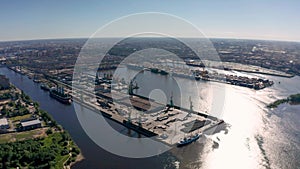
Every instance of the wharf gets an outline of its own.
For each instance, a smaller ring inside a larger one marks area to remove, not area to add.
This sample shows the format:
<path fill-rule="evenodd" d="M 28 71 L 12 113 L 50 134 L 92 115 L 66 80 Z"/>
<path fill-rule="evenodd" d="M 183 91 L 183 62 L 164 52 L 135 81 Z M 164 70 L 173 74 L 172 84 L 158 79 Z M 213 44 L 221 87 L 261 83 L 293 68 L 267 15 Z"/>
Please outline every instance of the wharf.
<path fill-rule="evenodd" d="M 166 67 L 168 68 L 159 69 L 159 71 L 167 72 L 167 73 L 161 75 L 169 75 L 175 77 L 190 79 L 208 81 L 222 83 L 244 87 L 245 87 L 257 90 L 263 89 L 265 88 L 273 85 L 273 81 L 267 80 L 268 79 L 255 78 L 251 78 L 244 76 L 240 76 L 225 74 L 214 72 L 210 72 L 206 70 L 194 70 L 184 67 L 176 69 L 174 68 Z M 143 66 L 131 64 L 127 65 L 129 69 L 145 71 L 143 70 L 149 70 L 153 73 L 156 73 L 150 70 L 154 69 L 158 69 L 159 68 L 154 67 L 158 65 L 147 66 Z"/>
<path fill-rule="evenodd" d="M 171 146 L 176 144 L 177 142 L 188 134 L 197 133 L 204 133 L 210 129 L 219 125 L 223 121 L 217 118 L 204 113 L 192 111 L 176 106 L 171 107 L 170 105 L 165 106 L 158 109 L 142 112 L 143 111 L 138 111 L 134 108 L 131 108 L 122 101 L 113 103 L 107 102 L 107 98 L 97 97 L 97 101 L 86 98 L 79 99 L 78 95 L 73 93 L 73 98 L 75 102 L 102 115 L 107 118 L 116 122 L 126 127 L 130 130 L 133 130 L 147 137 L 150 137 L 154 139 L 163 143 Z M 146 98 L 138 95 L 131 96 L 143 103 L 147 102 L 156 103 L 155 101 Z M 191 131 L 184 130 L 184 128 L 188 128 L 183 124 L 190 123 L 193 125 L 195 121 L 203 123 L 201 126 L 194 125 Z M 104 102 L 109 106 L 104 107 L 99 104 Z M 158 105 L 163 106 L 158 103 Z M 130 115 L 131 117 L 129 121 Z"/>
<path fill-rule="evenodd" d="M 201 133 L 206 134 L 206 131 L 217 126 L 224 121 L 205 113 L 197 112 L 186 109 L 173 105 L 163 105 L 151 99 L 134 94 L 130 96 L 120 92 L 115 93 L 104 93 L 98 92 L 96 96 L 89 89 L 77 88 L 74 85 L 70 92 L 71 86 L 53 79 L 47 79 L 58 85 L 66 87 L 66 92 L 72 95 L 73 101 L 74 101 L 98 114 L 102 115 L 106 118 L 114 121 L 126 127 L 130 130 L 133 130 L 146 137 L 150 137 L 167 145 L 173 146 L 184 137 L 188 134 Z M 116 101 L 112 99 L 112 94 L 116 97 Z M 130 99 L 130 103 L 126 98 L 126 97 Z M 152 108 L 148 108 L 150 104 Z M 189 127 L 193 129 L 189 131 Z M 187 124 L 191 124 L 188 127 Z"/>

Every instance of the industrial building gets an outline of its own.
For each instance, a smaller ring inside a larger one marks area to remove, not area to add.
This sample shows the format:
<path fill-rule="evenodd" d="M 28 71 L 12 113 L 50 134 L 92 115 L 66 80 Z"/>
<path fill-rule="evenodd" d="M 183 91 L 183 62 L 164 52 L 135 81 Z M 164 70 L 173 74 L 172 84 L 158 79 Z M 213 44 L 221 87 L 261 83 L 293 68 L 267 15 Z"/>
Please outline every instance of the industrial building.
<path fill-rule="evenodd" d="M 23 130 L 29 130 L 38 128 L 42 127 L 41 122 L 39 119 L 29 119 L 21 121 L 21 126 Z"/>
<path fill-rule="evenodd" d="M 1 130 L 8 129 L 10 128 L 7 118 L 1 118 L 0 121 L 0 128 Z"/>

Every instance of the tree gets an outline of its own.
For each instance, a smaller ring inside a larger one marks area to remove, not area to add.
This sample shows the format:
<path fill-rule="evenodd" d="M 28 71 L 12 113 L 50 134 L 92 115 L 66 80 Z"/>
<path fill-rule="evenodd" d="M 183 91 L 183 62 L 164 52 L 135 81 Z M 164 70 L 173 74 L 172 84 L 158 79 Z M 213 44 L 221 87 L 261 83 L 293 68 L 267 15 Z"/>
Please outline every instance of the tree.
<path fill-rule="evenodd" d="M 2 108 L 1 113 L 6 116 L 8 115 L 8 111 L 6 107 L 6 106 L 5 104 Z"/>
<path fill-rule="evenodd" d="M 46 132 L 47 135 L 49 135 L 53 133 L 51 128 L 49 128 Z"/>

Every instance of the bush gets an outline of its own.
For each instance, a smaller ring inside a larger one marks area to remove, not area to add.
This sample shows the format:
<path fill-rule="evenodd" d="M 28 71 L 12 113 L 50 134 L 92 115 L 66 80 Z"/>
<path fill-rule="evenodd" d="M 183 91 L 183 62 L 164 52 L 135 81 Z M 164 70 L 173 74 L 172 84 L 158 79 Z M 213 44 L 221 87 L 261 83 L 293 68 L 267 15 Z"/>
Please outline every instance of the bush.
<path fill-rule="evenodd" d="M 69 154 L 69 151 L 65 149 L 61 151 L 61 155 L 63 156 Z"/>
<path fill-rule="evenodd" d="M 46 132 L 47 135 L 49 135 L 53 133 L 51 128 L 49 128 Z"/>

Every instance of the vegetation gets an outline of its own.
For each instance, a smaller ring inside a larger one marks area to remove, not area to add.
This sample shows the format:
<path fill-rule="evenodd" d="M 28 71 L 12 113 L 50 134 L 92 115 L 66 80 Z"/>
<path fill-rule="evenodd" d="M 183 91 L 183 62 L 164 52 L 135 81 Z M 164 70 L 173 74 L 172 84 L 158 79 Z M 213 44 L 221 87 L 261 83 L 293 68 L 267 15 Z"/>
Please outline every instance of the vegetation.
<path fill-rule="evenodd" d="M 271 103 L 266 107 L 270 108 L 276 108 L 278 105 L 288 102 L 288 99 L 282 99 L 278 100 L 274 101 L 276 102 Z"/>
<path fill-rule="evenodd" d="M 21 92 L 21 97 L 23 101 L 27 104 L 33 103 L 32 102 L 32 101 L 28 95 L 26 95 L 22 90 Z"/>
<path fill-rule="evenodd" d="M 2 110 L 4 115 L 6 115 L 8 117 L 12 117 L 21 116 L 25 115 L 30 114 L 30 113 L 26 106 L 22 105 L 20 101 L 17 101 L 17 103 L 11 102 L 9 104 L 12 108 L 12 110 L 7 110 L 5 106 L 4 106 Z"/>
<path fill-rule="evenodd" d="M 1 110 L 1 112 L 4 116 L 9 117 L 23 116 L 24 115 L 30 114 L 30 113 L 26 106 L 25 106 L 28 102 L 32 100 L 26 95 L 22 92 L 21 96 L 18 92 L 9 91 L 0 95 L 0 100 L 2 100 L 11 99 L 11 100 L 8 104 L 9 108 L 10 106 L 9 110 L 5 104 Z M 26 104 L 22 103 L 23 102 L 25 102 Z M 22 99 L 22 102 L 21 101 Z"/>
<path fill-rule="evenodd" d="M 47 129 L 41 128 L 39 129 L 26 131 L 20 132 L 9 133 L 5 134 L 1 134 L 0 139 L 0 144 L 5 143 L 11 142 L 20 141 L 31 139 L 35 137 L 45 137 L 45 135 L 43 131 Z"/>
<path fill-rule="evenodd" d="M 10 121 L 15 122 L 17 122 L 23 120 L 28 119 L 32 117 L 32 114 L 25 114 L 27 115 L 19 116 L 12 117 L 11 116 Z"/>
<path fill-rule="evenodd" d="M 58 125 L 54 119 L 53 120 L 52 116 L 49 115 L 46 111 L 38 109 L 37 112 L 37 113 L 43 120 L 46 124 L 47 126 L 51 127 L 55 127 L 59 129 L 61 128 L 59 127 L 58 126 Z"/>
<path fill-rule="evenodd" d="M 12 98 L 12 95 L 9 93 L 5 93 L 0 95 L 0 100 L 3 100 Z"/>
<path fill-rule="evenodd" d="M 276 101 L 272 103 L 267 106 L 269 108 L 275 108 L 281 104 L 285 103 L 294 104 L 300 104 L 300 94 L 293 94 L 295 95 L 290 95 L 289 97 L 285 99 L 281 99 Z"/>
<path fill-rule="evenodd" d="M 295 95 L 290 95 L 290 97 L 288 99 L 290 100 L 291 104 L 299 104 L 300 102 L 300 94 L 293 94 Z"/>
<path fill-rule="evenodd" d="M 71 161 L 75 161 L 76 156 L 81 152 L 77 147 L 72 141 L 68 133 L 64 132 L 55 132 L 57 133 L 52 133 L 48 135 L 48 137 L 43 138 L 39 138 L 16 142 L 3 144 L 0 144 L 0 168 L 35 168 L 63 168 L 63 165 L 66 161 L 68 165 Z"/>
<path fill-rule="evenodd" d="M 13 129 L 9 133 L 1 134 L 0 137 L 0 169 L 13 168 L 55 168 L 59 169 L 64 168 L 64 165 L 68 165 L 72 162 L 75 162 L 76 158 L 80 152 L 79 148 L 75 144 L 71 139 L 70 135 L 59 126 L 53 118 L 45 111 L 40 109 L 38 103 L 32 101 L 30 97 L 23 92 L 17 89 L 12 86 L 11 90 L 4 91 L 2 90 L 0 94 L 0 100 L 7 100 L 0 110 L 2 115 L 7 118 L 12 122 Z M 31 118 L 37 118 L 41 119 L 43 123 L 42 128 L 38 128 L 33 130 L 25 131 L 17 130 L 21 127 L 20 121 Z"/>

